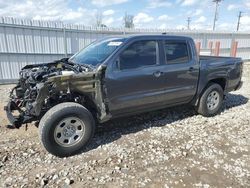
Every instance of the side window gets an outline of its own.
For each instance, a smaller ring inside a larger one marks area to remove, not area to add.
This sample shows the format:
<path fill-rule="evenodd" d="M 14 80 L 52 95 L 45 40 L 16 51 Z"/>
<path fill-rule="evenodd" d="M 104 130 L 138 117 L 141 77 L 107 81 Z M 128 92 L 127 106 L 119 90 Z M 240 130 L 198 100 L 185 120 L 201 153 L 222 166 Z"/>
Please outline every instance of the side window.
<path fill-rule="evenodd" d="M 176 64 L 187 63 L 189 60 L 188 48 L 187 43 L 183 42 L 171 42 L 165 41 L 164 46 L 166 58 L 167 62 L 165 63 L 170 64 Z"/>
<path fill-rule="evenodd" d="M 146 66 L 155 65 L 157 62 L 157 47 L 158 43 L 155 41 L 138 41 L 131 44 L 131 45 L 120 54 L 119 59 L 118 67 L 120 70 L 133 69 Z"/>

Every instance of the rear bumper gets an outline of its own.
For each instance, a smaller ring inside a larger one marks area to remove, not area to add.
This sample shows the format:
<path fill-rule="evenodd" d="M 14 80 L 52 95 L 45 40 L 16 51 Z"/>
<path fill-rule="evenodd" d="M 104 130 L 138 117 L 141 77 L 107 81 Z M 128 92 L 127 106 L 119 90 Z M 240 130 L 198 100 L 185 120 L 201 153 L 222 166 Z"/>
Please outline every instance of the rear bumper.
<path fill-rule="evenodd" d="M 243 85 L 243 81 L 240 81 L 237 86 L 236 86 L 234 90 L 239 90 L 242 86 Z"/>

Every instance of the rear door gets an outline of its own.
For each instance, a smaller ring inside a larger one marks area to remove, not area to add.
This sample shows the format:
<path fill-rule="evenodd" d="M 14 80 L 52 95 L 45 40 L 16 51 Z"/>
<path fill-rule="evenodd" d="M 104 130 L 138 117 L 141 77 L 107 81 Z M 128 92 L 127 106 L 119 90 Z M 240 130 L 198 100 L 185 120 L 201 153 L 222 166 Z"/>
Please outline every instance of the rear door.
<path fill-rule="evenodd" d="M 165 101 L 167 104 L 188 102 L 191 101 L 196 92 L 199 74 L 199 67 L 198 60 L 195 53 L 192 51 L 196 50 L 185 40 L 174 40 L 168 39 L 162 41 L 162 45 L 163 51 L 165 57 L 163 63 L 161 71 L 163 72 L 162 75 L 164 78 L 164 82 L 163 86 L 165 93 Z"/>
<path fill-rule="evenodd" d="M 113 114 L 119 113 L 136 111 L 145 108 L 149 108 L 156 103 L 163 100 L 162 90 L 162 86 L 164 82 L 164 79 L 161 74 L 161 67 L 159 55 L 159 41 L 152 39 L 152 40 L 149 39 L 145 40 L 140 40 L 134 41 L 121 51 L 113 64 L 114 65 L 111 71 L 106 75 L 106 79 L 105 84 L 107 88 L 107 93 L 109 101 L 109 108 Z"/>

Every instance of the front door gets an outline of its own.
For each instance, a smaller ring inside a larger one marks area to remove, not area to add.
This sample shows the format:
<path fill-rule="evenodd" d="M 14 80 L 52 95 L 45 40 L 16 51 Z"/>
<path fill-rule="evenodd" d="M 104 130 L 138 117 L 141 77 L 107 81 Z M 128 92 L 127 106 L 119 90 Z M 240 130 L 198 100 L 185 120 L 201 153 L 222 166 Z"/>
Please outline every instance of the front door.
<path fill-rule="evenodd" d="M 159 60 L 159 46 L 157 41 L 153 40 L 140 40 L 132 43 L 124 50 L 120 54 L 115 63 L 114 70 L 110 71 L 105 80 L 105 84 L 107 88 L 107 93 L 109 101 L 109 106 L 110 110 L 113 114 L 126 112 L 130 110 L 130 112 L 145 108 L 145 107 L 150 108 L 150 106 L 162 100 L 162 85 L 165 79 L 162 77 L 161 66 Z"/>

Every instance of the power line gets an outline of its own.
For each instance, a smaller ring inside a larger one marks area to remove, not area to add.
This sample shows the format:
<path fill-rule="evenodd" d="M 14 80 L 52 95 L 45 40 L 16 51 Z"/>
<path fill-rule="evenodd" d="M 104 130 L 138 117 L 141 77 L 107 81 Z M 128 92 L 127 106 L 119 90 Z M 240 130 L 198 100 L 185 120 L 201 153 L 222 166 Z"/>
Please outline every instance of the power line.
<path fill-rule="evenodd" d="M 240 24 L 240 20 L 242 16 L 242 13 L 244 12 L 240 11 L 238 17 L 237 27 L 237 31 L 239 31 Z"/>
<path fill-rule="evenodd" d="M 187 29 L 190 30 L 190 27 L 191 19 L 192 18 L 188 17 L 187 22 Z"/>
<path fill-rule="evenodd" d="M 213 32 L 215 30 L 216 22 L 218 19 L 218 7 L 220 2 L 224 0 L 214 0 L 212 1 L 216 3 L 216 5 L 215 12 L 213 26 Z"/>

